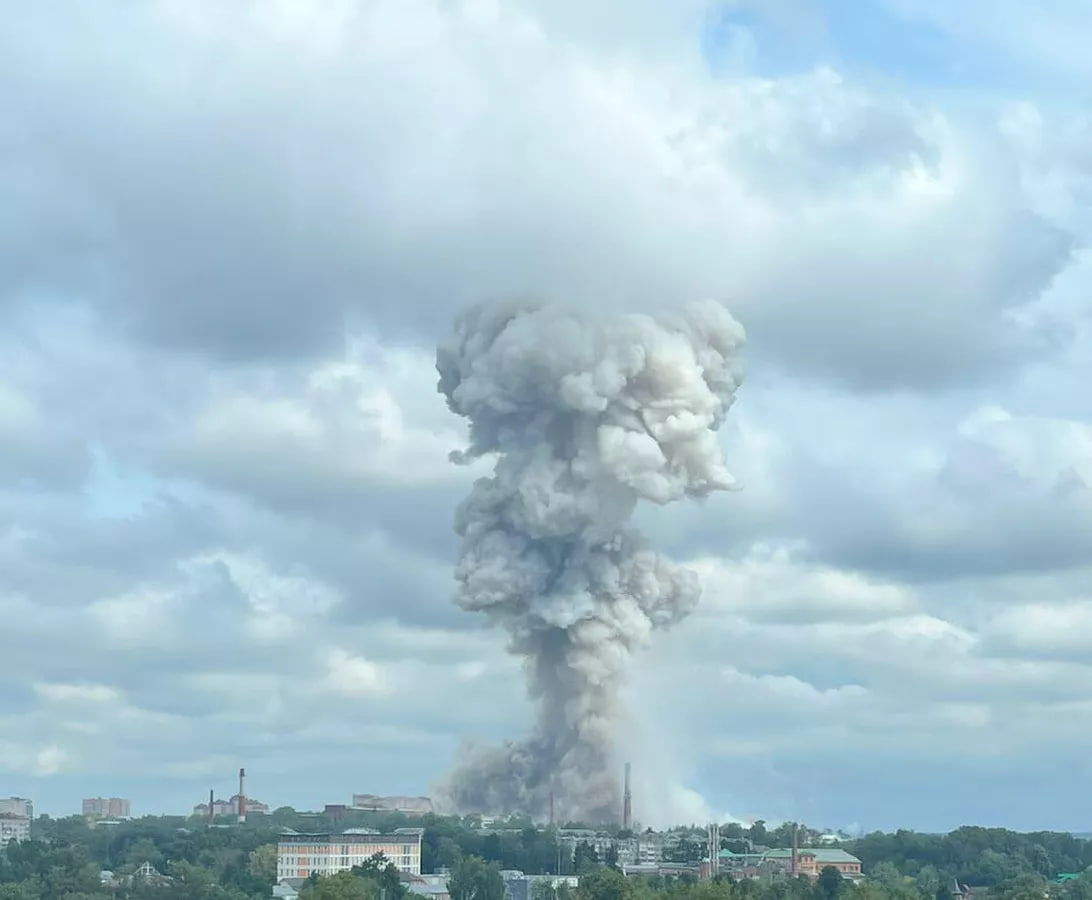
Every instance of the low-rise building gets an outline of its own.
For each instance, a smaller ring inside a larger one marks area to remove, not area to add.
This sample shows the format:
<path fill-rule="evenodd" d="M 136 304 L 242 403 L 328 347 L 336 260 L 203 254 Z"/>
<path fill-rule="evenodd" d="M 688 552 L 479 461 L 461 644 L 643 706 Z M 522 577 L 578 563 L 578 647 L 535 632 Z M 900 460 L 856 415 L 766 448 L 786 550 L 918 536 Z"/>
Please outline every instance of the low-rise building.
<path fill-rule="evenodd" d="M 433 804 L 430 798 L 425 796 L 381 796 L 369 794 L 354 794 L 352 798 L 352 808 L 356 810 L 371 811 L 397 812 L 414 815 L 422 815 L 434 812 Z"/>
<path fill-rule="evenodd" d="M 418 881 L 414 881 L 408 884 L 408 888 L 409 892 L 419 897 L 426 898 L 426 900 L 450 900 L 449 890 L 446 883 L 437 883 Z"/>
<path fill-rule="evenodd" d="M 212 813 L 213 817 L 226 816 L 238 817 L 240 805 L 240 796 L 236 794 L 228 800 L 214 799 L 212 805 Z M 266 803 L 247 797 L 245 801 L 245 810 L 247 814 L 268 814 L 270 810 Z M 209 803 L 203 802 L 193 807 L 192 815 L 202 817 L 209 817 Z"/>
<path fill-rule="evenodd" d="M 307 878 L 310 874 L 331 875 L 361 865 L 377 854 L 381 854 L 401 871 L 411 875 L 421 875 L 421 843 L 424 829 L 418 828 L 400 828 L 386 835 L 367 829 L 350 829 L 342 833 L 284 833 L 278 842 L 277 857 L 277 882 L 289 878 Z"/>
<path fill-rule="evenodd" d="M 828 848 L 802 848 L 797 851 L 796 874 L 816 879 L 821 871 L 828 867 L 835 868 L 845 879 L 858 880 L 862 879 L 861 860 L 844 850 Z M 773 863 L 786 874 L 792 874 L 793 850 L 781 848 L 768 850 L 763 855 L 762 863 Z"/>

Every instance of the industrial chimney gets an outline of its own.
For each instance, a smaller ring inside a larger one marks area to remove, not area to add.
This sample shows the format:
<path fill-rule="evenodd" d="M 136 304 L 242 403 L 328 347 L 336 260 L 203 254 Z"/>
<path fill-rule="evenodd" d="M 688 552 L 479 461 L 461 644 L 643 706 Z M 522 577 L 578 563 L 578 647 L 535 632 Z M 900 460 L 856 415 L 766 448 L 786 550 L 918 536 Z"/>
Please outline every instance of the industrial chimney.
<path fill-rule="evenodd" d="M 625 762 L 624 779 L 623 808 L 622 825 L 623 829 L 627 831 L 631 829 L 632 814 L 631 803 L 630 775 L 631 771 L 631 763 Z"/>
<path fill-rule="evenodd" d="M 794 822 L 792 832 L 791 868 L 791 877 L 795 878 L 799 875 L 798 860 L 798 827 Z"/>
<path fill-rule="evenodd" d="M 239 774 L 238 805 L 238 823 L 243 824 L 246 820 L 246 806 L 245 783 L 245 769 L 240 767 Z"/>
<path fill-rule="evenodd" d="M 214 789 L 210 789 L 209 795 L 208 816 L 209 822 L 210 824 L 214 822 L 215 815 L 214 808 Z"/>

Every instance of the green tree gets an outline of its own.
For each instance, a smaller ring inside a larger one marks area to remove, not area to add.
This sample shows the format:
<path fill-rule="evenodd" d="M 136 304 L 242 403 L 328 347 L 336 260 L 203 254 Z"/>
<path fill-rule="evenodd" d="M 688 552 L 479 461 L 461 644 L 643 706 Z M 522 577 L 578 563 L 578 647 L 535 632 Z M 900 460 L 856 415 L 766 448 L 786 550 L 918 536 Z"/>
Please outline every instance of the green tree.
<path fill-rule="evenodd" d="M 834 900 L 842 893 L 845 886 L 845 882 L 837 868 L 830 866 L 825 866 L 818 875 L 815 886 L 816 896 L 822 900 Z"/>
<path fill-rule="evenodd" d="M 1069 880 L 1063 887 L 1060 892 L 1062 900 L 1092 900 L 1092 873 L 1087 871 L 1077 878 Z"/>
<path fill-rule="evenodd" d="M 272 884 L 276 882 L 277 862 L 277 844 L 270 843 L 261 845 L 250 852 L 248 859 L 248 870 L 252 877 L 266 884 Z"/>
<path fill-rule="evenodd" d="M 617 870 L 609 868 L 601 868 L 581 877 L 576 893 L 578 900 L 633 900 L 634 886 L 622 873 Z"/>
<path fill-rule="evenodd" d="M 887 890 L 900 886 L 905 882 L 902 874 L 893 862 L 885 860 L 876 864 L 869 873 L 871 880 Z"/>
<path fill-rule="evenodd" d="M 574 871 L 578 874 L 583 874 L 592 870 L 598 867 L 600 863 L 598 854 L 593 846 L 589 843 L 585 841 L 580 841 L 575 847 L 573 855 L 573 865 Z"/>
<path fill-rule="evenodd" d="M 480 857 L 468 856 L 460 859 L 452 869 L 451 875 L 447 883 L 451 900 L 505 900 L 505 886 L 496 862 L 487 862 Z"/>
<path fill-rule="evenodd" d="M 322 876 L 305 885 L 300 894 L 301 900 L 377 900 L 377 892 L 374 883 L 366 879 L 355 876 L 352 872 L 345 871 L 329 876 Z"/>
<path fill-rule="evenodd" d="M 1047 890 L 1046 881 L 1034 873 L 1024 873 L 995 886 L 991 892 L 991 896 L 1001 900 L 1044 900 Z"/>
<path fill-rule="evenodd" d="M 376 853 L 360 866 L 354 867 L 353 873 L 369 880 L 376 886 L 381 900 L 400 900 L 407 891 L 401 880 L 400 870 L 381 853 Z"/>
<path fill-rule="evenodd" d="M 608 868 L 615 869 L 619 868 L 618 864 L 619 856 L 616 846 L 613 843 L 607 847 L 604 856 L 604 863 Z"/>
<path fill-rule="evenodd" d="M 935 866 L 928 864 L 920 869 L 914 879 L 916 887 L 923 900 L 935 900 L 938 891 L 941 885 L 941 878 L 939 873 Z"/>
<path fill-rule="evenodd" d="M 125 862 L 134 867 L 138 867 L 148 861 L 154 867 L 158 869 L 163 861 L 163 854 L 151 838 L 145 837 L 137 840 L 130 845 L 125 857 Z"/>

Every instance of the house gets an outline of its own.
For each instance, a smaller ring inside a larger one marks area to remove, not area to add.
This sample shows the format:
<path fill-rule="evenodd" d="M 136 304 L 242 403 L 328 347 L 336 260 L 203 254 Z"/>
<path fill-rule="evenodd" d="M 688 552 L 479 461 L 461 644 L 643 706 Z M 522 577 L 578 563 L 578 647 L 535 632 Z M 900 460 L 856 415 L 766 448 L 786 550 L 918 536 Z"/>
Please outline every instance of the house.
<path fill-rule="evenodd" d="M 416 882 L 409 883 L 408 888 L 409 892 L 417 896 L 431 900 L 450 900 L 450 895 L 446 883 L 440 883 Z"/>
<path fill-rule="evenodd" d="M 147 859 L 133 874 L 128 880 L 129 884 L 141 883 L 162 886 L 169 884 L 173 879 L 157 870 Z"/>
<path fill-rule="evenodd" d="M 288 878 L 283 879 L 272 887 L 272 897 L 282 900 L 297 900 L 300 892 L 307 879 L 299 878 Z"/>
<path fill-rule="evenodd" d="M 844 850 L 829 848 L 803 848 L 796 851 L 796 875 L 802 875 L 814 879 L 827 867 L 835 868 L 843 878 L 853 881 L 862 880 L 861 860 Z M 788 848 L 766 850 L 760 862 L 774 864 L 786 874 L 793 874 L 793 850 Z"/>

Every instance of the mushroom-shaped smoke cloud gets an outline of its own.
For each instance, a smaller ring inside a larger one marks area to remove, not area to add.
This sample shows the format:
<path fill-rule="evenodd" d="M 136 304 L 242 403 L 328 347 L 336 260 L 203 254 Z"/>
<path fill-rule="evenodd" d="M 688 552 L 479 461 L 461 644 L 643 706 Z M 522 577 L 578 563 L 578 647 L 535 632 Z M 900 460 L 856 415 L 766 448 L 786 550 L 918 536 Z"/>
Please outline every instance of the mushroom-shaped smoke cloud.
<path fill-rule="evenodd" d="M 439 388 L 452 410 L 470 421 L 470 447 L 451 456 L 458 463 L 493 454 L 496 460 L 492 477 L 479 479 L 456 514 L 456 530 L 462 539 L 456 602 L 465 610 L 478 611 L 509 632 L 509 651 L 523 659 L 537 718 L 530 736 L 499 748 L 467 748 L 441 788 L 442 799 L 456 811 L 544 813 L 553 794 L 560 818 L 602 823 L 617 816 L 618 794 L 612 743 L 620 683 L 632 653 L 649 642 L 653 630 L 672 626 L 693 611 L 700 591 L 696 576 L 647 548 L 627 524 L 640 498 L 663 504 L 733 486 L 715 437 L 741 381 L 739 354 L 745 337 L 742 327 L 722 306 L 703 301 L 671 315 L 591 314 L 538 304 L 491 304 L 471 308 L 457 320 L 453 339 L 438 349 Z"/>

